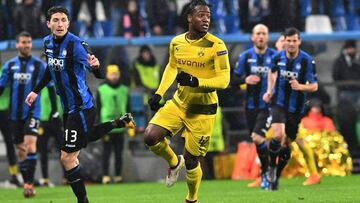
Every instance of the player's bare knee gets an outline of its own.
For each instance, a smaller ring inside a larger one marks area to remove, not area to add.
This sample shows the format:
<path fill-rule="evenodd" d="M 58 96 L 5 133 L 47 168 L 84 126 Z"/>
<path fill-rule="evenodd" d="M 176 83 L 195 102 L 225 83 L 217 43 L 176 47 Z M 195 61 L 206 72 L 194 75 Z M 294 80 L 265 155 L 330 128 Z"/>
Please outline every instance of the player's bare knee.
<path fill-rule="evenodd" d="M 275 129 L 277 128 L 273 129 L 273 134 L 272 138 L 275 140 L 280 142 L 284 136 L 282 130 L 280 129 Z"/>
<path fill-rule="evenodd" d="M 149 125 L 146 129 L 144 133 L 144 141 L 147 146 L 152 146 L 156 144 L 162 140 L 164 136 L 163 136 L 161 131 L 157 130 L 155 126 L 154 128 L 154 125 Z"/>
<path fill-rule="evenodd" d="M 75 163 L 77 159 L 77 157 L 75 156 L 70 155 L 72 154 L 66 153 L 61 153 L 61 155 L 60 159 L 64 167 L 66 168 L 71 167 L 69 166 L 74 164 L 72 163 Z"/>
<path fill-rule="evenodd" d="M 16 145 L 17 150 L 18 152 L 19 158 L 20 160 L 24 160 L 26 158 L 27 152 L 27 148 L 25 144 L 23 143 Z"/>

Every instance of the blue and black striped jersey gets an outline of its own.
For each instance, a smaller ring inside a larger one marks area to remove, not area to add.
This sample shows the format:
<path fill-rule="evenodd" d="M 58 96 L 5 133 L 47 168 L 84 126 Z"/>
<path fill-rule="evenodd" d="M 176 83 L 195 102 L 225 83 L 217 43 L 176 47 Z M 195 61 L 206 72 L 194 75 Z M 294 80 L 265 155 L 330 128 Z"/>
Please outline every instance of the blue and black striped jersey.
<path fill-rule="evenodd" d="M 272 61 L 272 57 L 277 53 L 274 49 L 267 48 L 264 54 L 257 54 L 254 48 L 250 48 L 242 53 L 239 57 L 234 70 L 234 73 L 239 76 L 244 76 L 246 77 L 250 75 L 256 75 L 260 77 L 261 81 L 255 85 L 247 85 L 246 104 L 247 109 L 263 109 L 269 107 L 262 98 L 267 88 L 267 81 L 268 73 L 270 69 Z"/>
<path fill-rule="evenodd" d="M 78 37 L 69 32 L 60 40 L 56 40 L 51 34 L 44 38 L 44 49 L 47 60 L 47 71 L 51 74 L 51 79 L 55 84 L 57 93 L 60 97 L 64 112 L 65 113 L 70 113 L 79 111 L 83 109 L 88 109 L 94 106 L 94 100 L 89 88 L 86 83 L 86 70 L 92 71 L 88 64 L 87 59 L 90 52 L 87 43 L 82 40 Z"/>
<path fill-rule="evenodd" d="M 31 56 L 27 58 L 17 56 L 13 58 L 6 62 L 4 66 L 3 73 L 0 78 L 0 87 L 10 87 L 10 111 L 9 118 L 12 120 L 22 120 L 31 117 L 38 119 L 40 118 L 40 98 L 30 107 L 25 104 L 25 98 L 42 78 L 45 71 L 45 63 L 35 56 Z"/>
<path fill-rule="evenodd" d="M 304 113 L 305 104 L 307 100 L 307 96 L 306 92 L 293 90 L 290 85 L 289 81 L 294 78 L 301 84 L 311 83 L 309 84 L 317 83 L 317 77 L 315 65 L 315 60 L 305 52 L 300 49 L 298 56 L 294 59 L 289 59 L 286 55 L 286 51 L 283 51 L 274 56 L 273 61 L 271 69 L 273 73 L 277 72 L 277 78 L 272 103 L 285 108 L 288 112 L 297 113 Z"/>

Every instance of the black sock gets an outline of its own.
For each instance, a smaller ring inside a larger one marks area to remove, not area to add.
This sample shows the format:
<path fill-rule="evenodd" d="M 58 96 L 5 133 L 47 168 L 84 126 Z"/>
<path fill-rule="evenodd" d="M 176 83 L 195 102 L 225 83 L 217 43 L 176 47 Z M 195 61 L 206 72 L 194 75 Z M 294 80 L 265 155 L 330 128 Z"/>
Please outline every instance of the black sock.
<path fill-rule="evenodd" d="M 34 175 L 36 167 L 37 161 L 37 154 L 35 153 L 28 153 L 27 158 L 27 162 L 28 166 L 27 167 L 27 182 L 25 183 L 28 183 L 33 184 L 34 180 Z"/>
<path fill-rule="evenodd" d="M 258 155 L 259 158 L 261 163 L 261 167 L 262 173 L 265 173 L 267 170 L 269 163 L 268 154 L 268 150 L 265 140 L 264 142 L 258 145 L 256 145 L 256 148 Z"/>
<path fill-rule="evenodd" d="M 85 202 L 87 198 L 86 193 L 86 191 L 83 178 L 80 171 L 81 171 L 80 165 L 77 166 L 67 171 L 66 172 L 66 173 L 69 185 L 70 184 L 74 194 L 75 194 L 78 200 L 78 202 Z"/>
<path fill-rule="evenodd" d="M 288 162 L 288 161 L 291 157 L 291 148 L 289 147 L 283 147 L 280 149 L 279 156 L 279 160 L 277 170 L 277 178 L 279 178 L 283 169 L 284 169 Z"/>
<path fill-rule="evenodd" d="M 21 173 L 24 183 L 27 183 L 28 179 L 27 172 L 28 164 L 27 159 L 24 160 L 19 162 L 20 173 Z"/>
<path fill-rule="evenodd" d="M 280 142 L 273 139 L 272 138 L 269 144 L 269 149 L 270 161 L 269 165 L 272 167 L 275 167 L 276 165 L 276 159 L 278 155 L 280 148 L 281 147 Z"/>
<path fill-rule="evenodd" d="M 116 128 L 116 124 L 113 123 L 116 121 L 108 121 L 110 122 L 101 123 L 97 125 L 95 125 L 92 131 L 89 136 L 89 141 L 93 142 L 101 138 L 113 129 Z"/>

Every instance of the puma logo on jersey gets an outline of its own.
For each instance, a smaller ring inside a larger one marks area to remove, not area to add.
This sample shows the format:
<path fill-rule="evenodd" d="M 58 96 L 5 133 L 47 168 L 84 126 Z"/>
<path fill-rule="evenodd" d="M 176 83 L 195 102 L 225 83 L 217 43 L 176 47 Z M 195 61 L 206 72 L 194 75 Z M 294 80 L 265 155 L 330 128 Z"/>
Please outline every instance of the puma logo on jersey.
<path fill-rule="evenodd" d="M 188 60 L 182 59 L 178 59 L 177 58 L 176 63 L 180 65 L 185 65 L 195 67 L 205 67 L 206 62 L 205 64 L 205 62 L 200 62 Z"/>

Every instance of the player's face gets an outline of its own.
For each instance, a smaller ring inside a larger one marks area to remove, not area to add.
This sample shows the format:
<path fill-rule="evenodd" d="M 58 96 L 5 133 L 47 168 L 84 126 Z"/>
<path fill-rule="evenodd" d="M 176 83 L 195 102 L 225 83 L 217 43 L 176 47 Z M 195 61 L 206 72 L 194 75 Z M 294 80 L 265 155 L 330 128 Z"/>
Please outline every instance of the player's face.
<path fill-rule="evenodd" d="M 61 37 L 65 35 L 68 31 L 69 25 L 69 20 L 66 14 L 58 12 L 59 13 L 56 13 L 52 14 L 50 21 L 47 21 L 47 25 L 50 30 L 51 30 L 52 34 L 56 36 L 57 37 Z"/>
<path fill-rule="evenodd" d="M 21 36 L 16 43 L 16 47 L 18 50 L 20 55 L 25 56 L 29 56 L 32 48 L 32 39 L 31 37 Z"/>
<path fill-rule="evenodd" d="M 287 52 L 291 54 L 296 53 L 298 52 L 301 42 L 300 38 L 299 37 L 296 33 L 295 35 L 290 36 L 286 36 L 285 39 L 285 47 Z"/>
<path fill-rule="evenodd" d="M 254 44 L 258 49 L 265 49 L 267 45 L 268 41 L 268 31 L 266 27 L 259 27 L 255 29 L 252 34 L 252 37 L 251 37 Z"/>
<path fill-rule="evenodd" d="M 193 30 L 200 33 L 206 33 L 208 30 L 210 23 L 210 10 L 208 6 L 196 6 L 192 14 L 190 15 L 189 16 L 188 20 Z"/>

